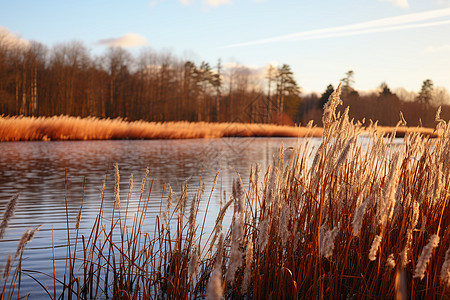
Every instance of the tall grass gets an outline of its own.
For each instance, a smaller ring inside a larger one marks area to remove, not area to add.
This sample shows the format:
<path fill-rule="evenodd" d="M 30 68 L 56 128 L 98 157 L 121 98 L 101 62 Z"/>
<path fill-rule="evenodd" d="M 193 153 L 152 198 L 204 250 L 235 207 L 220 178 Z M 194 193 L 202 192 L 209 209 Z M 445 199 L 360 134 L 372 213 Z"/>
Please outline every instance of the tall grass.
<path fill-rule="evenodd" d="M 16 116 L 10 117 L 0 116 L 0 142 L 7 141 L 90 140 L 131 139 L 181 139 L 235 137 L 303 137 L 307 135 L 321 137 L 324 129 L 320 128 L 286 126 L 267 124 L 221 123 L 206 123 L 174 122 L 160 123 L 140 121 L 129 122 L 122 119 L 101 119 L 93 117 L 84 118 L 64 116 L 42 117 L 32 117 Z M 419 132 L 429 135 L 434 134 L 432 129 L 424 128 L 410 128 L 402 127 L 397 131 L 397 135 L 404 136 L 406 132 Z M 370 126 L 369 131 L 375 129 L 385 132 L 392 132 L 393 128 Z"/>
<path fill-rule="evenodd" d="M 258 168 L 252 169 L 245 185 L 239 177 L 234 181 L 232 193 L 217 212 L 207 210 L 207 214 L 218 214 L 212 232 L 204 232 L 204 219 L 197 220 L 200 198 L 210 202 L 212 192 L 205 194 L 201 182 L 195 195 L 189 199 L 186 186 L 176 195 L 170 190 L 166 208 L 156 220 L 154 228 L 143 228 L 150 197 L 141 190 L 137 212 L 131 217 L 120 200 L 120 190 L 116 189 L 115 200 L 101 198 L 102 203 L 90 235 L 81 237 L 80 248 L 69 236 L 66 278 L 63 283 L 64 295 L 69 298 L 180 299 L 265 299 L 269 298 L 284 299 L 438 299 L 447 298 L 450 291 L 450 204 L 450 124 L 436 116 L 436 140 L 418 133 L 406 134 L 403 145 L 393 144 L 396 129 L 389 135 L 373 129 L 368 147 L 363 149 L 359 137 L 366 132 L 349 120 L 347 109 L 343 114 L 335 113 L 340 101 L 338 88 L 324 108 L 322 144 L 313 152 L 306 138 L 296 151 L 281 148 L 278 156 L 263 174 Z M 105 216 L 103 201 L 115 201 L 112 217 Z M 233 208 L 231 228 L 223 228 L 222 223 L 225 213 Z M 67 235 L 78 236 L 78 229 L 72 228 Z M 144 178 L 142 186 L 153 184 Z M 120 172 L 116 169 L 116 180 Z"/>
<path fill-rule="evenodd" d="M 257 136 L 268 137 L 297 137 L 312 133 L 316 136 L 320 136 L 322 132 L 321 128 L 308 129 L 304 127 L 283 126 L 267 124 L 223 123 L 210 123 L 200 122 L 196 123 L 184 122 L 172 122 L 160 123 L 140 121 L 129 122 L 122 119 L 101 119 L 93 117 L 84 118 L 64 116 L 42 117 L 32 117 L 16 116 L 10 117 L 0 116 L 0 141 L 22 141 L 45 140 L 99 140 L 122 139 L 181 139 L 204 138 L 237 137 L 253 137 Z"/>

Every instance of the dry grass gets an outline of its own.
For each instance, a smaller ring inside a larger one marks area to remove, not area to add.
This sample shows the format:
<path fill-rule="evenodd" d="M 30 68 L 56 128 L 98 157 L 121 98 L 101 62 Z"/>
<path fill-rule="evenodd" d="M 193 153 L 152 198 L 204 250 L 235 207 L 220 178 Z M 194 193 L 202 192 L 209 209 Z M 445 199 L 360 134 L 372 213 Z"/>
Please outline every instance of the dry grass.
<path fill-rule="evenodd" d="M 252 169 L 245 191 L 240 178 L 236 179 L 230 199 L 222 205 L 213 232 L 206 234 L 203 230 L 204 221 L 196 219 L 200 198 L 206 198 L 209 204 L 212 192 L 205 195 L 201 184 L 188 209 L 186 187 L 177 196 L 170 194 L 176 205 L 168 205 L 153 229 L 143 228 L 150 196 L 140 194 L 139 210 L 133 215 L 133 222 L 124 224 L 128 217 L 123 203 L 115 202 L 113 218 L 105 218 L 102 204 L 90 236 L 82 238 L 81 253 L 76 251 L 77 243 L 68 243 L 68 266 L 63 284 L 65 296 L 82 299 L 108 297 L 116 299 L 196 299 L 206 297 L 210 299 L 394 299 L 447 299 L 450 286 L 450 203 L 450 125 L 437 117 L 436 140 L 417 133 L 407 133 L 401 146 L 392 142 L 396 131 L 387 136 L 378 130 L 371 131 L 369 147 L 363 148 L 357 137 L 365 132 L 349 120 L 347 112 L 337 116 L 335 110 L 340 102 L 338 88 L 325 107 L 322 144 L 314 154 L 310 151 L 308 139 L 285 159 L 286 150 L 281 149 L 277 160 L 263 173 L 257 168 Z M 230 229 L 222 229 L 223 214 L 229 208 L 234 207 Z M 77 229 L 68 229 L 68 236 L 78 236 Z M 81 275 L 75 273 L 80 265 Z"/>
<path fill-rule="evenodd" d="M 299 127 L 268 124 L 222 123 L 206 123 L 174 122 L 160 123 L 139 121 L 131 122 L 120 119 L 101 119 L 92 117 L 84 118 L 63 116 L 45 117 L 25 117 L 21 116 L 9 117 L 0 116 L 0 141 L 23 141 L 76 140 L 100 140 L 123 139 L 181 139 L 235 137 L 303 137 L 308 136 L 321 137 L 323 132 L 322 128 Z M 404 136 L 406 132 L 419 132 L 426 135 L 435 135 L 433 129 L 413 127 L 402 127 L 397 129 L 397 136 Z M 377 129 L 388 134 L 395 128 L 378 126 Z M 373 128 L 366 129 L 370 132 Z"/>
<path fill-rule="evenodd" d="M 419 133 L 425 136 L 430 136 L 428 137 L 436 138 L 437 136 L 436 130 L 433 128 L 417 127 L 407 127 L 405 126 L 397 127 L 377 126 L 378 131 L 379 131 L 386 135 L 392 134 L 392 132 L 396 131 L 396 137 L 404 137 L 408 134 Z M 373 132 L 373 128 L 368 128 L 367 131 L 372 132 Z"/>
<path fill-rule="evenodd" d="M 63 116 L 45 117 L 0 117 L 0 141 L 24 141 L 47 140 L 99 140 L 122 139 L 181 139 L 235 137 L 296 137 L 308 135 L 321 136 L 322 130 L 318 128 L 312 128 L 258 124 L 230 123 L 205 123 L 173 122 L 161 123 L 138 121 L 130 122 L 119 119 L 113 119 L 83 118 Z"/>

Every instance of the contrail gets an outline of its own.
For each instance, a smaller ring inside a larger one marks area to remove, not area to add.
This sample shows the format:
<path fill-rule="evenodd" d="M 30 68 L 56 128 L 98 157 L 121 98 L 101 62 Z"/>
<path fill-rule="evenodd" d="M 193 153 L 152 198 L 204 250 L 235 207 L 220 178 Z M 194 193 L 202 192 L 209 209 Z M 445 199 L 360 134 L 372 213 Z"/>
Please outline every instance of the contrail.
<path fill-rule="evenodd" d="M 293 41 L 337 37 L 372 33 L 408 29 L 425 27 L 438 26 L 450 23 L 450 20 L 439 21 L 422 23 L 410 24 L 411 23 L 426 21 L 450 16 L 450 8 L 442 9 L 393 17 L 385 18 L 354 24 L 313 30 L 294 33 L 271 38 L 263 39 L 254 41 L 239 43 L 224 46 L 220 48 L 229 48 L 264 44 L 282 41 Z"/>

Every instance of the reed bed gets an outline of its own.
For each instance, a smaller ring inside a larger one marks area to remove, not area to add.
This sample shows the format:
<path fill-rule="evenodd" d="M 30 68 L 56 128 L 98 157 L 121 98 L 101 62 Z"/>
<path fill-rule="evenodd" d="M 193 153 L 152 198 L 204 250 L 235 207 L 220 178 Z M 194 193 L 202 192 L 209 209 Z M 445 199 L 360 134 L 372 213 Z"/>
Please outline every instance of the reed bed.
<path fill-rule="evenodd" d="M 119 118 L 115 119 L 101 119 L 93 117 L 84 118 L 67 116 L 37 117 L 14 116 L 10 117 L 0 116 L 0 142 L 15 141 L 85 140 L 137 139 L 182 139 L 236 137 L 302 137 L 309 136 L 322 137 L 323 128 L 315 127 L 288 126 L 269 124 L 258 124 L 238 123 L 174 122 L 160 123 L 140 121 L 130 122 Z M 408 128 L 404 127 L 397 129 L 397 136 L 404 136 L 406 132 L 421 132 L 422 134 L 435 136 L 434 129 L 413 127 Z M 378 126 L 377 129 L 387 134 L 392 132 L 395 128 Z M 375 127 L 371 126 L 367 130 L 371 130 Z"/>
<path fill-rule="evenodd" d="M 450 204 L 450 124 L 436 116 L 435 140 L 418 132 L 406 133 L 403 144 L 393 143 L 398 126 L 388 135 L 378 130 L 370 131 L 368 148 L 363 148 L 359 137 L 368 134 L 348 119 L 348 109 L 343 114 L 335 113 L 340 101 L 338 88 L 325 106 L 323 118 L 324 127 L 321 146 L 313 151 L 309 145 L 309 139 L 304 139 L 298 149 L 281 149 L 277 158 L 263 173 L 258 167 L 252 168 L 249 179 L 236 178 L 230 198 L 222 203 L 220 211 L 207 211 L 217 182 L 216 175 L 211 192 L 205 192 L 201 182 L 196 194 L 189 199 L 185 187 L 176 195 L 171 189 L 153 229 L 144 228 L 149 198 L 141 189 L 138 211 L 129 219 L 127 206 L 122 203 L 118 183 L 120 175 L 116 167 L 116 191 L 114 199 L 101 198 L 102 204 L 90 236 L 78 235 L 77 227 L 68 223 L 68 252 L 65 278 L 52 279 L 64 288 L 62 296 L 47 289 L 48 297 L 135 299 L 431 299 L 447 299 L 450 291 Z M 206 213 L 218 215 L 213 229 L 210 233 L 204 230 L 205 220 L 197 218 L 200 200 L 206 202 Z M 104 201 L 115 201 L 113 217 L 107 218 L 103 209 Z M 227 210 L 232 211 L 231 228 L 223 228 L 222 222 Z M 141 186 L 151 185 L 145 176 Z"/>
<path fill-rule="evenodd" d="M 298 137 L 310 134 L 321 136 L 322 128 L 309 129 L 304 127 L 273 125 L 269 124 L 225 123 L 187 122 L 171 122 L 161 123 L 138 121 L 130 122 L 119 118 L 115 119 L 101 119 L 93 117 L 84 118 L 67 116 L 37 117 L 14 116 L 10 117 L 0 116 L 0 141 L 23 141 L 76 140 L 100 140 L 123 139 L 182 139 L 205 138 L 238 137 Z"/>

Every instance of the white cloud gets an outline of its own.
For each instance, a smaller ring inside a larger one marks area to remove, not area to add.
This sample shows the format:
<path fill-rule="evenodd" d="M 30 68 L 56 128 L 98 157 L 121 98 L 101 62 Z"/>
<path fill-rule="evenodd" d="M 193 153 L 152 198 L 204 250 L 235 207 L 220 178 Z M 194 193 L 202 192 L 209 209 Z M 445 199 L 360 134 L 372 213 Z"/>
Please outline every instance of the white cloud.
<path fill-rule="evenodd" d="M 248 69 L 254 71 L 260 69 L 261 67 L 254 65 L 249 65 L 251 64 L 245 65 L 239 63 L 233 62 L 225 62 L 224 64 L 224 68 L 227 69 Z"/>
<path fill-rule="evenodd" d="M 448 24 L 450 24 L 450 19 L 425 23 L 424 21 L 446 17 L 450 17 L 450 8 L 446 8 L 418 13 L 407 14 L 399 16 L 379 19 L 366 22 L 342 26 L 319 29 L 294 33 L 266 39 L 240 43 L 225 46 L 222 48 L 228 48 L 270 43 L 284 41 L 293 41 L 336 37 L 367 34 L 378 32 L 383 32 L 426 27 L 437 26 Z"/>
<path fill-rule="evenodd" d="M 190 5 L 192 2 L 192 0 L 179 0 L 179 2 L 183 5 Z"/>
<path fill-rule="evenodd" d="M 0 26 L 0 44 L 9 49 L 25 49 L 29 47 L 29 43 L 28 41 L 21 38 L 20 37 L 20 36 L 9 31 L 9 29 Z"/>
<path fill-rule="evenodd" d="M 450 7 L 450 0 L 437 0 L 438 4 L 445 7 Z"/>
<path fill-rule="evenodd" d="M 230 0 L 204 0 L 204 4 L 205 2 L 207 5 L 215 7 L 226 4 L 232 4 L 232 1 Z"/>
<path fill-rule="evenodd" d="M 437 46 L 431 46 L 426 47 L 424 52 L 428 54 L 432 54 L 446 52 L 450 52 L 450 44 L 443 44 L 445 45 Z"/>
<path fill-rule="evenodd" d="M 381 0 L 379 1 L 387 2 L 391 3 L 393 5 L 404 9 L 408 9 L 409 7 L 408 0 Z"/>
<path fill-rule="evenodd" d="M 130 47 L 134 47 L 144 45 L 148 43 L 145 37 L 139 35 L 134 33 L 129 33 L 122 36 L 123 37 L 114 38 L 102 39 L 98 41 L 98 44 L 103 45 L 114 47 L 123 47 L 125 48 Z"/>

